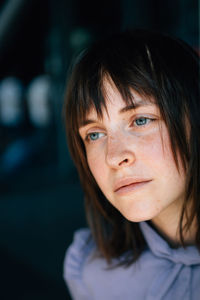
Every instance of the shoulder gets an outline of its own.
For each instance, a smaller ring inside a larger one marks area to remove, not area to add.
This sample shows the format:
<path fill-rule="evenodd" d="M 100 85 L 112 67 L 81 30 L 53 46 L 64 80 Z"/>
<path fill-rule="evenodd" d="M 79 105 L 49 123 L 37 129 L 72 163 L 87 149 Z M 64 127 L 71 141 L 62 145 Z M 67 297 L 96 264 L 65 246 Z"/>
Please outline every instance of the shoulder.
<path fill-rule="evenodd" d="M 66 253 L 64 261 L 64 274 L 65 278 L 72 277 L 79 277 L 81 276 L 81 272 L 84 265 L 84 263 L 88 256 L 92 251 L 95 246 L 94 242 L 91 235 L 91 231 L 87 228 L 84 228 L 77 230 L 74 234 L 72 243 L 67 250 Z"/>
<path fill-rule="evenodd" d="M 93 239 L 91 233 L 90 229 L 86 228 L 81 229 L 77 230 L 74 234 L 72 243 L 67 250 L 65 255 L 64 264 L 64 279 L 70 291 L 74 297 L 74 299 L 79 298 L 74 295 L 74 290 L 82 295 L 86 294 L 85 287 L 83 283 L 83 270 L 87 260 L 96 247 Z M 81 295 L 81 299 L 85 299 Z"/>

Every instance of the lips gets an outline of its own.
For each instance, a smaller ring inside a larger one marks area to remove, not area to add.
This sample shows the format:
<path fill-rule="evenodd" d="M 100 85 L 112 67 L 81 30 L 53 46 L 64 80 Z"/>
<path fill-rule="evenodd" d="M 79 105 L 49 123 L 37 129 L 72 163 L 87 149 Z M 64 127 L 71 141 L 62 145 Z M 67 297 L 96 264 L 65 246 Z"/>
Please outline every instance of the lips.
<path fill-rule="evenodd" d="M 125 178 L 116 182 L 115 186 L 114 187 L 114 192 L 119 193 L 125 193 L 133 190 L 137 188 L 141 187 L 146 184 L 152 181 L 151 179 L 137 178 Z"/>

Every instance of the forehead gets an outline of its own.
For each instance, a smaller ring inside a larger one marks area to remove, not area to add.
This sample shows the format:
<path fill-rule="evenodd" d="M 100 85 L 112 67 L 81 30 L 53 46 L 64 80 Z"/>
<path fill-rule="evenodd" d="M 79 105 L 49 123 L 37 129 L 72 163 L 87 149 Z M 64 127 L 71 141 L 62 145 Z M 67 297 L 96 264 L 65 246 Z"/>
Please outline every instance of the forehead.
<path fill-rule="evenodd" d="M 123 107 L 125 103 L 126 105 L 127 106 L 131 105 L 131 106 L 136 108 L 140 106 L 146 106 L 150 105 L 155 104 L 155 100 L 152 96 L 148 96 L 143 94 L 140 94 L 133 89 L 134 88 L 129 88 L 129 93 L 128 98 L 126 94 L 124 98 L 121 92 L 120 94 L 120 91 L 113 82 L 112 80 L 104 80 L 103 85 L 103 93 L 105 98 L 106 106 L 111 105 L 115 105 L 120 103 Z"/>
<path fill-rule="evenodd" d="M 101 109 L 100 113 L 96 108 L 95 105 L 91 105 L 89 110 L 85 115 L 85 116 L 80 125 L 81 126 L 83 126 L 87 124 L 93 119 L 98 119 L 102 120 L 105 116 L 109 118 L 110 113 L 123 114 L 133 110 L 133 109 L 137 109 L 141 107 L 149 107 L 156 106 L 156 102 L 154 98 L 149 96 L 143 95 L 141 95 L 131 88 L 129 98 L 123 98 L 123 96 L 112 81 L 108 80 L 105 80 L 103 84 L 103 88 L 102 89 L 104 98 L 104 102 L 101 105 Z"/>

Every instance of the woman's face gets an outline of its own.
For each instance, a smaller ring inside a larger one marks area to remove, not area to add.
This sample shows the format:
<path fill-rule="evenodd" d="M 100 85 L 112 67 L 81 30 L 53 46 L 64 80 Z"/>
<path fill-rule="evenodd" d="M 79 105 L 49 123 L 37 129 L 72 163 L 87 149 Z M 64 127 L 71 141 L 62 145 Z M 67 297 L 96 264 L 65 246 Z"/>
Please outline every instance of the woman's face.
<path fill-rule="evenodd" d="M 139 95 L 133 91 L 135 108 L 126 105 L 115 86 L 105 81 L 107 111 L 103 109 L 103 118 L 99 119 L 95 110 L 92 109 L 87 116 L 85 124 L 81 127 L 79 131 L 85 145 L 88 163 L 90 169 L 98 185 L 110 203 L 127 219 L 135 222 L 154 219 L 158 216 L 167 216 L 180 210 L 184 198 L 185 180 L 185 175 L 181 166 L 179 172 L 176 167 L 171 150 L 168 131 L 157 107 L 153 102 Z"/>

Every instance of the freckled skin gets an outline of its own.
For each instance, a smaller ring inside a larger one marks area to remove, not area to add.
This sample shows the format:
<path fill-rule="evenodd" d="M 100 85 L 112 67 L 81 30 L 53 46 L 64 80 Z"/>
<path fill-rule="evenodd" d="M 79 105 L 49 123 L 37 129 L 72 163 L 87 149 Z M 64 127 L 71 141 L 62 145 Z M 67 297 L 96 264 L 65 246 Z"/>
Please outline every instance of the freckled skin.
<path fill-rule="evenodd" d="M 135 222 L 149 220 L 155 220 L 155 223 L 163 218 L 168 219 L 173 217 L 178 220 L 184 197 L 185 181 L 185 175 L 181 167 L 179 173 L 174 162 L 170 146 L 169 135 L 165 123 L 161 118 L 158 110 L 155 104 L 148 106 L 140 107 L 133 111 L 124 113 L 123 115 L 119 113 L 120 109 L 124 107 L 125 103 L 114 86 L 107 82 L 105 85 L 107 92 L 107 107 L 108 115 L 104 110 L 103 115 L 103 120 L 98 119 L 95 111 L 91 109 L 87 118 L 96 120 L 96 122 L 81 129 L 80 133 L 83 139 L 86 134 L 93 132 L 99 132 L 103 134 L 100 138 L 95 141 L 85 142 L 88 163 L 91 171 L 97 183 L 110 203 L 118 209 L 124 217 L 131 221 Z M 147 179 L 152 181 L 140 188 L 124 195 L 118 195 L 114 190 L 114 185 L 119 178 L 126 178 L 129 177 L 137 177 Z M 156 121 L 151 122 L 146 126 L 130 126 L 130 119 L 136 115 L 154 116 Z M 133 95 L 136 100 L 141 97 L 133 91 Z"/>

